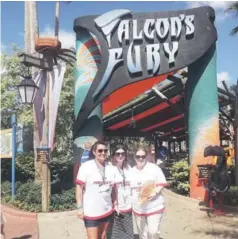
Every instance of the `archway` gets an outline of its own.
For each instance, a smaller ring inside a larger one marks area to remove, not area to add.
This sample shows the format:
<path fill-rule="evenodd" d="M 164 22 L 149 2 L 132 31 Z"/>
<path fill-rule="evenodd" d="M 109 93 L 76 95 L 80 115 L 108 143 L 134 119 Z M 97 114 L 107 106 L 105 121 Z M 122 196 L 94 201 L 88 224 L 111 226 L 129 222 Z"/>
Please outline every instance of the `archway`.
<path fill-rule="evenodd" d="M 74 134 L 75 160 L 80 160 L 84 143 L 102 138 L 105 131 L 102 124 L 103 116 L 108 115 L 144 92 L 154 87 L 155 92 L 159 97 L 158 102 L 151 101 L 151 108 L 147 109 L 138 107 L 135 117 L 140 127 L 133 131 L 139 135 L 150 134 L 156 129 L 163 127 L 168 123 L 174 123 L 178 135 L 180 131 L 184 134 L 188 129 L 189 145 L 189 160 L 191 165 L 190 182 L 190 197 L 204 200 L 205 192 L 199 182 L 197 165 L 204 163 L 203 150 L 207 145 L 219 145 L 219 120 L 218 93 L 216 77 L 216 47 L 217 33 L 214 25 L 215 15 L 214 10 L 210 7 L 202 7 L 172 12 L 134 13 L 127 10 L 114 10 L 99 16 L 88 16 L 75 19 L 74 27 L 77 37 L 77 44 L 76 48 L 77 60 L 75 74 L 75 120 Z M 124 127 L 128 125 L 128 113 L 124 113 L 124 118 L 114 118 L 114 123 L 106 128 L 107 132 L 128 132 Z M 187 66 L 187 80 L 185 84 L 176 74 L 180 73 Z M 153 124 L 149 124 L 147 118 L 149 115 L 153 120 Z M 159 88 L 158 83 L 165 85 Z M 187 106 L 181 110 L 182 105 Z M 163 88 L 168 90 L 163 93 Z"/>

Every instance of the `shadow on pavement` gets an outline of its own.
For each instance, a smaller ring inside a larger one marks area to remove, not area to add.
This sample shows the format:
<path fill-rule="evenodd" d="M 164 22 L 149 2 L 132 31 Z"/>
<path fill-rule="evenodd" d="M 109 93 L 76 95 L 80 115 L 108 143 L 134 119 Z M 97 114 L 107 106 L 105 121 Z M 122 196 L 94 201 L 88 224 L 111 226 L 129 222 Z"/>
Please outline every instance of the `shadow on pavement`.
<path fill-rule="evenodd" d="M 23 236 L 11 238 L 14 239 L 27 239 L 32 238 L 32 235 L 23 235 Z"/>
<path fill-rule="evenodd" d="M 237 239 L 238 237 L 238 232 L 230 230 L 223 230 L 225 229 L 217 230 L 217 228 L 214 232 L 211 228 L 211 230 L 204 230 L 203 233 L 204 234 L 211 236 L 215 237 L 213 238 L 219 237 L 217 238 L 222 238 Z M 202 232 L 200 231 L 193 231 L 193 233 L 199 234 Z"/>

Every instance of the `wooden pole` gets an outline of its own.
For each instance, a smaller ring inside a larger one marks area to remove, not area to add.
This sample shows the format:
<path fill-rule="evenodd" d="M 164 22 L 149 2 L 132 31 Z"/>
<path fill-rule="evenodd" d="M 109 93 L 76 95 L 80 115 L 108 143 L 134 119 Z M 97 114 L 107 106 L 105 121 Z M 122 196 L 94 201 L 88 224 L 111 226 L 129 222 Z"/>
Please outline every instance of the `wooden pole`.
<path fill-rule="evenodd" d="M 49 152 L 49 160 L 44 162 L 42 162 L 42 212 L 48 212 L 50 203 L 50 193 L 51 195 L 50 188 L 50 173 L 49 166 L 50 154 L 50 150 Z M 45 75 L 43 79 L 45 80 L 45 87 L 44 104 L 45 114 L 45 118 L 43 126 L 43 132 L 41 144 L 41 148 L 47 148 L 48 150 L 49 144 L 48 136 L 49 132 L 49 87 L 47 73 L 45 70 Z"/>

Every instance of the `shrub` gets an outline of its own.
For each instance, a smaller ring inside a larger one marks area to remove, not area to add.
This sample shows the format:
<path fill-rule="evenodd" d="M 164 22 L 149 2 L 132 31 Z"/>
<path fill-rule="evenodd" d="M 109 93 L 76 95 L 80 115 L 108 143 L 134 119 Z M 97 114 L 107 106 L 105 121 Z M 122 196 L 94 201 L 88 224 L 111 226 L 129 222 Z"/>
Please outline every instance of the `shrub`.
<path fill-rule="evenodd" d="M 30 179 L 34 179 L 34 171 L 35 173 L 34 166 L 34 157 L 33 152 L 29 152 L 31 153 L 25 153 L 17 154 L 17 156 L 15 162 L 15 176 L 17 181 L 25 182 Z M 11 159 L 3 159 L 5 160 L 1 160 L 1 180 L 4 181 L 11 181 Z"/>
<path fill-rule="evenodd" d="M 6 182 L 2 182 L 1 186 L 2 198 L 2 202 L 7 204 L 7 203 L 15 206 L 20 209 L 27 211 L 34 212 L 41 212 L 41 186 L 31 181 L 24 183 L 16 182 L 16 195 L 14 200 L 12 202 L 11 195 L 11 183 L 7 181 Z M 71 188 L 67 190 L 62 190 L 62 193 L 58 194 L 54 193 L 51 196 L 51 200 L 50 211 L 57 211 L 70 210 L 75 209 L 75 187 Z"/>
<path fill-rule="evenodd" d="M 16 177 L 18 181 L 26 181 L 32 179 L 34 179 L 35 174 L 34 163 L 34 153 L 32 152 L 28 153 L 24 153 L 18 154 L 18 155 L 16 159 Z"/>
<path fill-rule="evenodd" d="M 190 187 L 189 186 L 189 167 L 187 159 L 184 159 L 174 164 L 171 169 L 172 180 L 170 184 L 170 187 L 176 192 L 183 195 L 188 195 Z"/>
<path fill-rule="evenodd" d="M 63 191 L 62 194 L 53 194 L 51 198 L 51 205 L 50 209 L 51 211 L 58 210 L 75 209 L 75 203 L 76 205 L 75 196 L 75 188 L 71 188 L 71 189 Z"/>

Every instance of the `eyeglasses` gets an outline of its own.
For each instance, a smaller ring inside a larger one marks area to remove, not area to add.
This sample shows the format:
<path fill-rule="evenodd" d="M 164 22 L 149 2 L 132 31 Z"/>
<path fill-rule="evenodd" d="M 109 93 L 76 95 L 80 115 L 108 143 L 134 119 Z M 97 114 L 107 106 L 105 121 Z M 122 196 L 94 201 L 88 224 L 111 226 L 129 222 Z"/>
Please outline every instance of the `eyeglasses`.
<path fill-rule="evenodd" d="M 125 156 L 125 152 L 116 152 L 115 155 L 116 157 L 120 157 L 120 156 L 124 157 Z"/>
<path fill-rule="evenodd" d="M 146 157 L 146 155 L 136 155 L 136 159 L 145 159 Z"/>
<path fill-rule="evenodd" d="M 108 151 L 108 149 L 98 149 L 97 152 L 100 153 L 104 153 L 102 152 L 107 153 Z"/>

